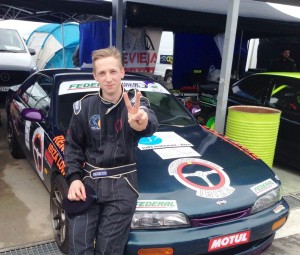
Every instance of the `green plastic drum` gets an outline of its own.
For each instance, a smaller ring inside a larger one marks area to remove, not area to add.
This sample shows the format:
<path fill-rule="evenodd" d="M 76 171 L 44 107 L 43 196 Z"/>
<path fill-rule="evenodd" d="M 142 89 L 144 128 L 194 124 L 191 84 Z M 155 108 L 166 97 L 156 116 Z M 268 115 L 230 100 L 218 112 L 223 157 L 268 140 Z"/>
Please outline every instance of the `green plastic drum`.
<path fill-rule="evenodd" d="M 254 153 L 260 158 L 272 169 L 273 164 L 278 132 L 280 120 L 281 111 L 274 109 L 265 107 L 249 106 L 239 105 L 241 106 L 232 106 L 228 108 L 228 112 L 226 128 L 226 136 L 242 145 L 247 148 Z"/>

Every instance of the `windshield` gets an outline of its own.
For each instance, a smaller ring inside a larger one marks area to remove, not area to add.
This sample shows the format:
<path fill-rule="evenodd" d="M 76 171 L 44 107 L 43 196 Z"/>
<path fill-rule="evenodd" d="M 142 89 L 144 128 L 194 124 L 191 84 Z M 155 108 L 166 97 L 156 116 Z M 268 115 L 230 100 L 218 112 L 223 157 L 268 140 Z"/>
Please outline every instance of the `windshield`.
<path fill-rule="evenodd" d="M 16 30 L 0 28 L 0 52 L 11 52 L 22 53 L 26 53 L 26 51 L 24 43 L 22 40 L 23 40 L 20 36 Z"/>
<path fill-rule="evenodd" d="M 191 116 L 185 107 L 169 93 L 165 93 L 145 90 L 141 91 L 143 96 L 145 96 L 149 99 L 150 103 L 150 107 L 154 110 L 158 119 L 160 126 L 168 125 L 169 126 L 184 126 L 195 125 L 196 123 L 195 119 Z M 63 130 L 67 130 L 68 128 L 73 110 L 73 103 L 78 100 L 82 98 L 85 94 L 98 93 L 95 89 L 94 91 L 73 93 L 63 94 L 65 93 L 60 94 L 58 100 L 58 109 L 60 109 L 58 112 L 58 127 Z M 89 82 L 88 85 L 93 83 Z"/>

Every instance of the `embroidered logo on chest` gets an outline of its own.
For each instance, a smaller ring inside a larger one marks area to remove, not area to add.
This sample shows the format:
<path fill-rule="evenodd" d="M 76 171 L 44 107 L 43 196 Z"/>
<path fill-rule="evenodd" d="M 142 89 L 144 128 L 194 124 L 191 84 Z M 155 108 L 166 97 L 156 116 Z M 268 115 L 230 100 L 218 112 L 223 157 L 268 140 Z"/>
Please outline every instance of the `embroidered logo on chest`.
<path fill-rule="evenodd" d="M 101 129 L 101 122 L 100 115 L 94 115 L 90 118 L 89 123 L 89 124 L 91 128 L 91 130 L 97 131 Z"/>

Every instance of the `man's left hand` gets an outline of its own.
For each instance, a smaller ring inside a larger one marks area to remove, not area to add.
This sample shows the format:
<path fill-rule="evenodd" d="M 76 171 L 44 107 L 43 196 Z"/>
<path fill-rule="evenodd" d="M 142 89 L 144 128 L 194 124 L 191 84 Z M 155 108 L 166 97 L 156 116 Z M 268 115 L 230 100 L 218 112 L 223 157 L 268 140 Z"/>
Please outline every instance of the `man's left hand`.
<path fill-rule="evenodd" d="M 146 112 L 142 109 L 139 108 L 140 106 L 141 91 L 136 93 L 135 105 L 133 107 L 129 99 L 127 92 L 124 92 L 124 98 L 125 104 L 127 108 L 128 112 L 128 122 L 131 127 L 132 128 L 137 131 L 141 131 L 145 130 L 148 124 L 148 116 Z"/>

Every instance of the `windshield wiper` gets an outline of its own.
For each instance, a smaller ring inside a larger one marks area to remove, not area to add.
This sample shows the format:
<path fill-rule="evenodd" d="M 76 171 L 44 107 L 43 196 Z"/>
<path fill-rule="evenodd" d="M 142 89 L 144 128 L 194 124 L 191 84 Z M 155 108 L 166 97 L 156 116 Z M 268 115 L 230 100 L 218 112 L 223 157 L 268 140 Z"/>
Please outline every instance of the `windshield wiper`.
<path fill-rule="evenodd" d="M 13 53 L 17 53 L 15 51 L 4 49 L 0 49 L 0 52 L 6 52 Z"/>

